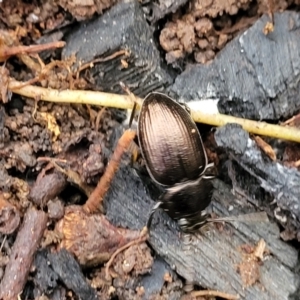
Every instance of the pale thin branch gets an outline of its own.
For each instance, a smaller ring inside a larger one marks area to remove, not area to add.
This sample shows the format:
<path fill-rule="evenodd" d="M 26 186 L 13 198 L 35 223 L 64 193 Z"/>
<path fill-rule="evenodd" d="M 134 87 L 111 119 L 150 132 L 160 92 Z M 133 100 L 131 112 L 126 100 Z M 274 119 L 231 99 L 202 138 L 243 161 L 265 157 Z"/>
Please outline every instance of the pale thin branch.
<path fill-rule="evenodd" d="M 199 111 L 192 111 L 193 118 L 196 122 L 203 123 L 215 126 L 222 126 L 229 123 L 236 123 L 242 125 L 243 129 L 251 133 L 266 136 L 297 142 L 300 142 L 300 130 L 295 127 L 290 127 L 270 124 L 265 122 L 262 122 L 251 120 L 220 114 L 213 114 L 203 113 Z"/>
<path fill-rule="evenodd" d="M 203 290 L 201 291 L 195 291 L 191 293 L 192 297 L 196 297 L 209 296 L 219 297 L 225 299 L 232 300 L 236 300 L 240 299 L 239 295 L 234 295 L 226 293 L 220 292 L 221 291 L 207 290 Z"/>
<path fill-rule="evenodd" d="M 126 109 L 131 109 L 133 106 L 130 96 L 92 91 L 78 90 L 62 90 L 62 91 L 29 85 L 24 86 L 24 82 L 19 82 L 11 78 L 8 87 L 9 90 L 17 94 L 31 98 L 52 102 L 61 103 L 66 103 L 85 104 Z M 236 123 L 241 125 L 248 132 L 260 135 L 283 139 L 296 142 L 300 142 L 300 130 L 294 127 L 287 127 L 265 123 L 221 114 L 210 114 L 192 110 L 192 118 L 197 122 L 217 126 L 221 126 L 230 123 Z M 143 101 L 139 98 L 137 98 L 138 102 Z"/>
<path fill-rule="evenodd" d="M 121 95 L 94 91 L 78 90 L 58 90 L 29 85 L 24 86 L 24 82 L 19 82 L 13 79 L 10 79 L 8 89 L 17 94 L 31 98 L 41 100 L 52 102 L 61 103 L 85 104 L 118 108 L 125 109 L 133 108 L 133 104 L 129 96 L 125 95 Z"/>

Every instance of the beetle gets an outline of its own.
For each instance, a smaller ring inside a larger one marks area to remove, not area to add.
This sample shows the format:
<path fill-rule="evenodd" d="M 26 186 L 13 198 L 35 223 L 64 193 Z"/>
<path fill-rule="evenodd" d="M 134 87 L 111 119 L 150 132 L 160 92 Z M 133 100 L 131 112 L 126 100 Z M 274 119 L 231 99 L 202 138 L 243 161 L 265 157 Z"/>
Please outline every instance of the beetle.
<path fill-rule="evenodd" d="M 207 154 L 203 144 L 201 136 L 196 125 L 188 111 L 180 104 L 171 98 L 164 94 L 156 92 L 151 92 L 144 100 L 142 104 L 138 119 L 137 135 L 142 155 L 145 161 L 145 165 L 152 180 L 165 189 L 157 204 L 153 207 L 148 220 L 147 227 L 150 227 L 154 212 L 159 208 L 161 208 L 168 213 L 170 217 L 178 221 L 180 228 L 185 232 L 190 232 L 198 229 L 206 223 L 207 215 L 205 210 L 211 201 L 213 187 L 210 179 L 215 177 L 206 173 L 214 164 L 208 164 Z"/>

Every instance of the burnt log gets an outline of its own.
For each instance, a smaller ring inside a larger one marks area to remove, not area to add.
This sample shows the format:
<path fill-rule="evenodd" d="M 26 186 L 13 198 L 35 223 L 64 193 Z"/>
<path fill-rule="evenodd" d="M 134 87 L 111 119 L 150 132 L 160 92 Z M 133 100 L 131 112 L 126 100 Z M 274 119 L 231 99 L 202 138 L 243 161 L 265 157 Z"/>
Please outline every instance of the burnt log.
<path fill-rule="evenodd" d="M 179 75 L 171 89 L 173 93 L 177 94 L 181 101 L 189 102 L 204 99 L 215 99 L 220 113 L 228 114 L 258 120 L 277 120 L 291 116 L 298 112 L 300 108 L 300 100 L 298 96 L 300 92 L 300 41 L 299 36 L 300 14 L 296 12 L 287 11 L 274 14 L 274 31 L 266 35 L 262 32 L 269 19 L 267 15 L 263 16 L 250 28 L 230 42 L 219 54 L 210 65 L 194 65 Z"/>
<path fill-rule="evenodd" d="M 236 188 L 244 193 L 248 198 L 266 211 L 273 213 L 285 228 L 295 232 L 293 238 L 297 237 L 300 230 L 300 172 L 295 168 L 290 168 L 272 160 L 258 148 L 254 140 L 250 139 L 249 133 L 243 130 L 241 126 L 236 124 L 228 124 L 217 129 L 215 135 L 215 139 L 218 146 L 223 148 L 229 155 L 232 160 L 230 165 L 229 174 Z M 262 193 L 259 193 L 258 189 L 261 189 L 271 196 L 266 198 Z M 252 191 L 257 189 L 257 194 Z"/>
<path fill-rule="evenodd" d="M 159 211 L 155 216 L 150 231 L 150 237 L 149 241 L 156 253 L 166 260 L 175 271 L 188 281 L 207 289 L 212 289 L 233 294 L 239 294 L 242 299 L 287 299 L 298 291 L 299 285 L 299 279 L 294 269 L 298 263 L 298 254 L 296 249 L 280 240 L 280 234 L 278 226 L 274 222 L 266 223 L 237 223 L 230 225 L 225 225 L 224 230 L 219 230 L 212 225 L 209 232 L 199 238 L 193 236 L 189 245 L 185 243 L 185 237 L 179 233 L 176 223 L 163 212 Z M 123 167 L 118 172 L 104 201 L 108 219 L 115 225 L 135 229 L 140 229 L 145 225 L 152 206 L 154 202 L 150 197 L 139 177 L 133 174 L 132 168 Z M 247 287 L 238 271 L 237 266 L 243 262 L 244 256 L 240 249 L 245 244 L 254 246 L 261 238 L 265 241 L 270 254 L 266 256 L 259 269 L 259 282 Z M 218 216 L 227 216 L 230 207 L 230 215 L 238 215 L 256 210 L 232 194 L 229 187 L 219 180 L 214 181 L 215 188 L 211 208 Z"/>
<path fill-rule="evenodd" d="M 150 2 L 146 4 L 146 12 L 148 16 L 148 19 L 152 22 L 156 22 L 164 17 L 169 14 L 174 13 L 181 7 L 187 3 L 189 1 L 185 0 L 160 0 L 156 2 L 152 1 L 148 1 Z"/>
<path fill-rule="evenodd" d="M 33 208 L 29 208 L 25 214 L 22 225 L 18 233 L 10 255 L 10 259 L 5 269 L 5 272 L 0 284 L 0 299 L 7 300 L 17 299 L 17 297 L 22 291 L 26 283 L 32 262 L 34 258 L 34 255 L 38 247 L 47 224 L 47 214 L 44 213 Z"/>
<path fill-rule="evenodd" d="M 154 42 L 153 34 L 153 30 L 148 24 L 145 16 L 141 7 L 137 1 L 121 1 L 100 17 L 86 24 L 82 24 L 68 36 L 62 55 L 65 58 L 75 55 L 77 64 L 89 64 L 99 57 L 104 59 L 100 62 L 93 63 L 93 67 L 89 69 L 89 76 L 92 77 L 95 84 L 94 89 L 110 92 L 123 93 L 120 85 L 120 81 L 124 82 L 134 94 L 143 97 L 153 90 L 162 90 L 171 83 L 172 79 L 164 69 L 161 62 L 159 52 Z"/>
<path fill-rule="evenodd" d="M 65 249 L 61 249 L 58 253 L 49 253 L 47 256 L 53 270 L 57 275 L 62 282 L 70 289 L 81 299 L 91 300 L 94 299 L 94 300 L 98 299 L 97 295 L 96 290 L 91 287 L 87 282 L 81 270 L 79 265 L 73 256 Z"/>

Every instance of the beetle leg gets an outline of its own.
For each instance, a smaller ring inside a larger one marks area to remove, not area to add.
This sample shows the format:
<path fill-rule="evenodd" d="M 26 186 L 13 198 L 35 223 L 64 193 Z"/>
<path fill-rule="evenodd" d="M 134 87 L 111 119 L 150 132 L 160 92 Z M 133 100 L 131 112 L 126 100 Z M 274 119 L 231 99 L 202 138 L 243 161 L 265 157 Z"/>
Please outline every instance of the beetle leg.
<path fill-rule="evenodd" d="M 160 208 L 161 204 L 162 206 L 162 202 L 157 202 L 153 207 L 148 218 L 147 224 L 146 226 L 148 229 L 149 231 L 152 222 L 153 216 L 157 209 Z"/>
<path fill-rule="evenodd" d="M 142 103 L 142 100 L 137 98 L 129 89 L 123 82 L 120 82 L 120 85 L 123 90 L 128 94 L 133 104 L 133 107 L 129 122 L 129 128 L 131 128 L 133 120 L 135 115 L 136 110 L 138 103 L 141 107 Z"/>
<path fill-rule="evenodd" d="M 137 105 L 137 104 L 135 101 L 133 107 L 129 122 L 129 128 L 131 128 L 133 120 L 135 116 Z"/>

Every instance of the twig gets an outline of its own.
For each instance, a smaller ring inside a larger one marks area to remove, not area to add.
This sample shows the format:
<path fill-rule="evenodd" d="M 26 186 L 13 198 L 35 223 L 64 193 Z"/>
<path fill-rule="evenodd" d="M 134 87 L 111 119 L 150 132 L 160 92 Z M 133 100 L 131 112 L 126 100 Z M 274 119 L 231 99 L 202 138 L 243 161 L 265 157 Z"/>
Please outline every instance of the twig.
<path fill-rule="evenodd" d="M 117 170 L 119 166 L 123 153 L 128 149 L 136 134 L 134 130 L 129 130 L 125 131 L 119 140 L 117 145 L 111 158 L 105 171 L 105 172 L 98 182 L 97 186 L 90 196 L 85 204 L 84 203 L 83 209 L 87 212 L 91 213 L 96 211 L 99 207 L 102 202 L 104 197 L 110 186 L 111 181 L 112 181 Z"/>
<path fill-rule="evenodd" d="M 240 299 L 239 295 L 234 295 L 217 291 L 213 290 L 204 290 L 200 291 L 195 291 L 191 292 L 191 296 L 193 297 L 208 296 L 212 296 L 219 297 L 225 299 L 232 300 L 236 300 Z"/>
<path fill-rule="evenodd" d="M 98 133 L 100 121 L 106 109 L 106 107 L 102 107 L 102 108 L 97 114 L 97 116 L 95 122 L 95 129 Z"/>
<path fill-rule="evenodd" d="M 268 10 L 268 14 L 271 20 L 271 22 L 273 25 L 274 27 L 274 5 L 273 0 L 268 0 L 267 3 Z"/>
<path fill-rule="evenodd" d="M 71 71 L 70 69 L 67 65 L 65 61 L 61 61 L 55 60 L 57 61 L 51 61 L 49 64 L 45 65 L 40 58 L 36 53 L 36 57 L 39 62 L 40 66 L 38 73 L 40 73 L 38 75 L 31 79 L 19 85 L 19 89 L 20 88 L 24 86 L 31 85 L 37 82 L 40 82 L 44 77 L 45 79 L 50 72 L 50 71 L 56 67 L 64 67 L 69 73 L 70 75 Z"/>
<path fill-rule="evenodd" d="M 58 42 L 53 42 L 45 44 L 38 45 L 22 46 L 5 46 L 0 48 L 0 61 L 4 61 L 10 57 L 11 56 L 19 54 L 37 53 L 46 50 L 54 49 L 63 47 L 66 43 L 62 41 L 56 41 Z"/>
<path fill-rule="evenodd" d="M 5 269 L 5 272 L 0 287 L 0 299 L 11 300 L 15 300 L 22 291 L 26 282 L 34 256 L 35 251 L 36 251 L 42 237 L 47 224 L 47 216 L 44 212 L 31 208 L 26 212 L 22 226 L 18 233 L 10 255 L 10 259 Z"/>
<path fill-rule="evenodd" d="M 4 237 L 1 244 L 0 249 L 0 253 L 1 253 L 5 243 L 7 239 L 7 235 L 4 235 Z"/>
<path fill-rule="evenodd" d="M 126 50 L 121 50 L 114 53 L 113 54 L 103 58 L 98 58 L 81 66 L 80 67 L 77 72 L 76 77 L 78 80 L 80 72 L 83 71 L 83 70 L 93 66 L 95 64 L 101 62 L 105 62 L 113 59 L 117 57 L 122 55 L 129 56 L 129 52 Z"/>
<path fill-rule="evenodd" d="M 14 232 L 16 230 L 20 223 L 20 216 L 19 212 L 15 206 L 14 206 L 4 199 L 3 195 L 0 191 L 0 233 L 5 234 L 10 234 Z"/>
<path fill-rule="evenodd" d="M 300 142 L 300 130 L 294 127 L 284 127 L 279 125 L 275 125 L 269 124 L 265 122 L 261 122 L 240 118 L 235 117 L 221 114 L 213 114 L 203 113 L 199 111 L 193 111 L 192 116 L 195 121 L 200 123 L 209 124 L 215 126 L 222 126 L 228 123 L 236 123 L 242 125 L 243 129 L 251 133 L 266 136 L 297 142 Z"/>
<path fill-rule="evenodd" d="M 142 230 L 139 238 L 130 242 L 116 250 L 112 255 L 108 262 L 106 263 L 105 270 L 105 279 L 108 280 L 110 279 L 109 270 L 110 267 L 116 256 L 123 251 L 128 248 L 134 245 L 139 244 L 146 241 L 148 238 L 148 228 L 146 227 L 145 226 Z"/>
<path fill-rule="evenodd" d="M 99 92 L 92 91 L 76 90 L 58 90 L 39 87 L 31 85 L 21 86 L 25 82 L 20 82 L 15 80 L 11 78 L 8 87 L 9 90 L 17 94 L 27 97 L 51 102 L 60 103 L 87 104 L 101 106 L 111 107 L 123 109 L 128 109 L 133 107 L 133 103 L 131 102 L 130 97 L 126 95 L 122 95 Z"/>
<path fill-rule="evenodd" d="M 28 97 L 41 100 L 59 103 L 65 103 L 86 104 L 95 105 L 125 109 L 131 109 L 133 105 L 130 96 L 98 92 L 90 91 L 83 91 L 79 90 L 75 91 L 67 90 L 62 91 L 27 85 L 29 86 L 18 87 L 24 83 L 11 79 L 8 85 L 9 90 L 17 94 Z M 228 123 L 235 123 L 239 124 L 247 131 L 251 133 L 288 140 L 296 142 L 300 142 L 300 130 L 292 127 L 285 127 L 278 125 L 273 125 L 263 122 L 254 121 L 221 114 L 213 114 L 203 113 L 199 111 L 192 111 L 192 116 L 195 121 L 198 122 L 215 126 L 222 126 Z"/>
<path fill-rule="evenodd" d="M 63 169 L 65 168 L 60 167 L 54 160 L 51 162 L 56 169 L 63 174 L 66 175 L 69 182 L 73 183 L 79 187 L 88 197 L 90 196 L 92 192 L 92 188 L 88 185 L 82 180 L 80 175 L 76 172 L 69 168 Z"/>

